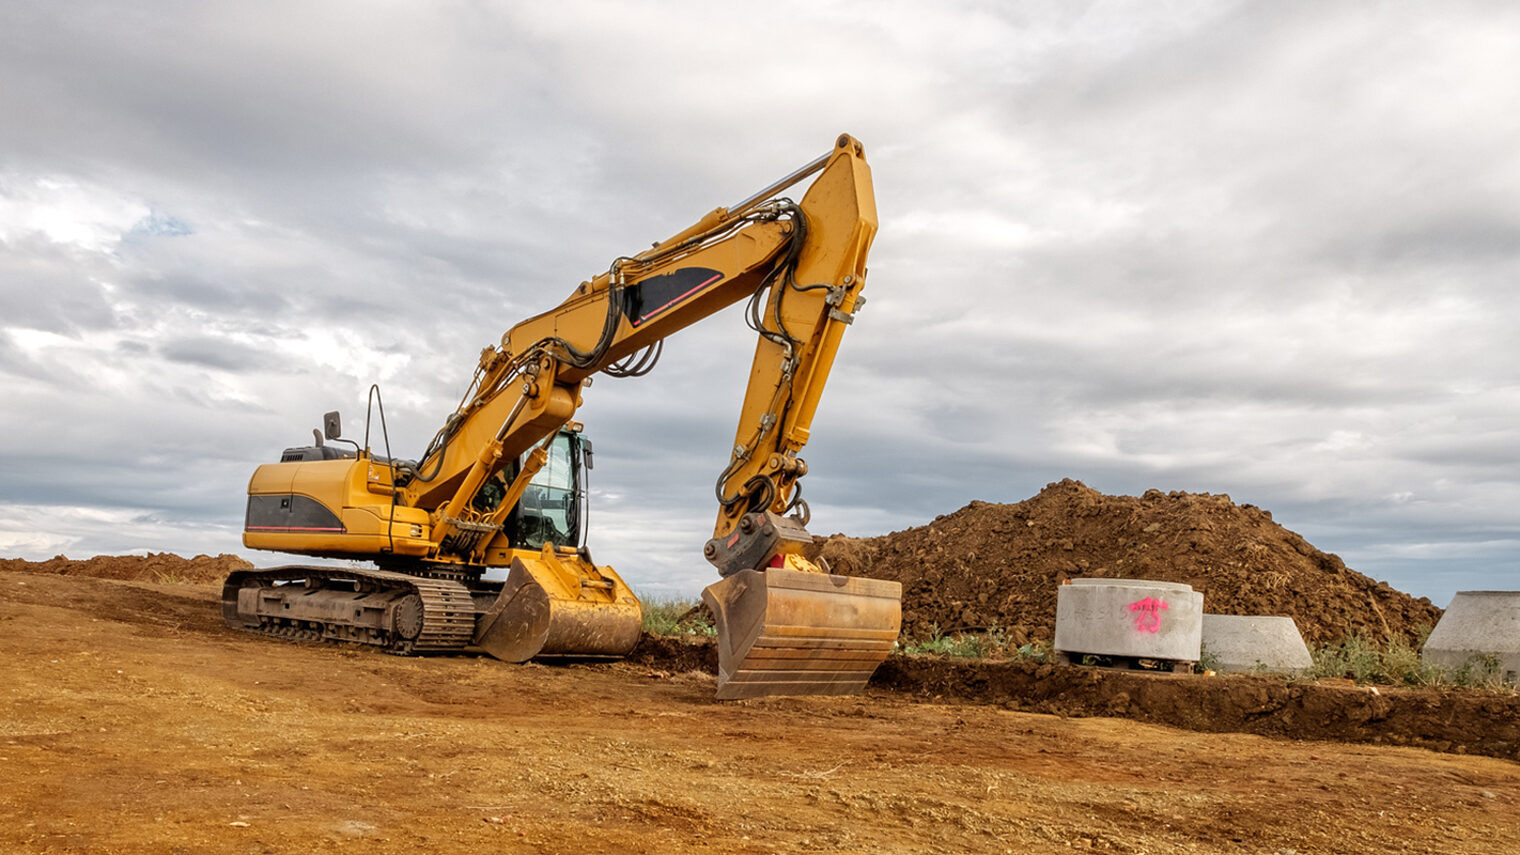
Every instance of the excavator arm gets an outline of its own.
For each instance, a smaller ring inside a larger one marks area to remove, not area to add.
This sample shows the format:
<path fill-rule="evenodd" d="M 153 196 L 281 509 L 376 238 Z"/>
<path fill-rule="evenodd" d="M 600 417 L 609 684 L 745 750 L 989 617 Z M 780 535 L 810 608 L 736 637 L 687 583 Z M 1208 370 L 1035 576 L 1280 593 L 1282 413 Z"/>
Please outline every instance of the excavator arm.
<path fill-rule="evenodd" d="M 469 521 L 468 505 L 486 480 L 569 421 L 583 401 L 582 391 L 596 372 L 632 376 L 651 368 L 664 338 L 741 300 L 749 300 L 748 320 L 758 339 L 731 459 L 716 488 L 720 509 L 714 537 L 729 535 L 749 511 L 785 513 L 799 507 L 798 483 L 807 467 L 796 455 L 808 440 L 812 419 L 844 330 L 862 303 L 866 254 L 877 225 L 869 170 L 858 141 L 843 135 L 831 152 L 735 207 L 716 209 L 682 232 L 635 256 L 619 258 L 608 271 L 582 284 L 558 307 L 517 324 L 503 338 L 501 346 L 484 350 L 471 391 L 417 467 L 418 476 L 406 488 L 408 505 L 441 509 L 432 532 L 441 545 L 459 530 L 450 520 Z M 775 195 L 819 172 L 800 204 Z"/>

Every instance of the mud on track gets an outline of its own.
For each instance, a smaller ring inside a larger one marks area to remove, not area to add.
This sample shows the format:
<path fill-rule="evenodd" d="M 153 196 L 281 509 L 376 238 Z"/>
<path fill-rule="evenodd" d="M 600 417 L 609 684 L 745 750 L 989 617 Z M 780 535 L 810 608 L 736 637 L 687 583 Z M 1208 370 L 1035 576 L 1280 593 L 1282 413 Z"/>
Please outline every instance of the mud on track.
<path fill-rule="evenodd" d="M 863 697 L 714 702 L 708 675 L 627 663 L 593 666 L 515 666 L 469 657 L 412 659 L 341 647 L 292 645 L 232 634 L 220 627 L 212 585 L 156 584 L 0 571 L 0 833 L 0 852 L 447 852 L 1069 852 L 1072 848 L 1116 852 L 1520 852 L 1520 764 L 1416 749 L 1190 732 L 1118 719 L 1060 717 L 873 689 Z"/>

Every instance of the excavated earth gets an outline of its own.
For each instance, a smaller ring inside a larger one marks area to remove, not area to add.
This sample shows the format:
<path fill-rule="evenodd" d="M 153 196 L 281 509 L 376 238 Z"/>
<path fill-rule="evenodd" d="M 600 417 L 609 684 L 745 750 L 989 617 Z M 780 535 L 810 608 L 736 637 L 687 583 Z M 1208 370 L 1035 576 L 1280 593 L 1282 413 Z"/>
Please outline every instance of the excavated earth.
<path fill-rule="evenodd" d="M 1346 567 L 1338 556 L 1320 551 L 1297 534 L 1275 523 L 1269 511 L 1233 503 L 1228 495 L 1149 492 L 1140 497 L 1105 495 L 1071 479 L 1051 484 L 1034 497 L 1011 505 L 975 501 L 924 526 L 864 540 L 834 534 L 817 550 L 837 574 L 892 579 L 903 583 L 903 636 L 919 640 L 935 634 L 1001 628 L 1018 644 L 1052 638 L 1057 587 L 1071 577 L 1140 579 L 1187 583 L 1203 595 L 1206 614 L 1292 616 L 1306 642 L 1314 647 L 1358 633 L 1382 644 L 1398 638 L 1412 645 L 1439 620 L 1442 611 L 1425 598 L 1414 598 Z"/>
<path fill-rule="evenodd" d="M 23 853 L 630 852 L 1052 853 L 1079 850 L 1130 853 L 1503 853 L 1520 851 L 1520 701 L 1514 693 L 1379 689 L 1248 676 L 1213 677 L 1104 671 L 1062 666 L 895 656 L 862 696 L 715 702 L 711 644 L 651 637 L 624 663 L 516 666 L 472 656 L 401 658 L 347 646 L 291 644 L 232 632 L 218 618 L 219 579 L 239 558 L 159 556 L 0 564 L 0 851 Z"/>
<path fill-rule="evenodd" d="M 47 561 L 31 562 L 19 559 L 0 559 L 0 571 L 17 571 L 108 579 L 160 582 L 222 582 L 232 571 L 252 569 L 252 564 L 236 556 L 224 554 L 213 557 L 202 555 L 186 558 L 170 553 L 151 553 L 147 555 L 99 556 L 86 560 L 71 560 L 61 555 Z"/>

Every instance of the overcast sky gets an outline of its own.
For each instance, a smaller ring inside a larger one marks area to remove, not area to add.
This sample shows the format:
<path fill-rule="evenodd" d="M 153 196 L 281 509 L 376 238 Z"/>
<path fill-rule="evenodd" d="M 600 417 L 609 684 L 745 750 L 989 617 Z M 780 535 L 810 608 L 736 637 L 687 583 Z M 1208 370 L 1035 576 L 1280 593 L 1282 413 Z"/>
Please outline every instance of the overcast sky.
<path fill-rule="evenodd" d="M 847 335 L 805 453 L 814 533 L 878 534 L 924 523 L 973 499 L 1015 502 L 1066 476 L 1106 492 L 1209 491 L 1257 505 L 1356 569 L 1443 605 L 1457 589 L 1520 589 L 1520 16 L 1513 4 L 918 2 L 625 3 L 171 2 L 130 4 L 7 0 L 0 20 L 0 555 L 40 558 L 135 551 L 237 552 L 266 565 L 285 559 L 241 548 L 244 491 L 253 467 L 308 441 L 324 410 L 342 409 L 350 434 L 363 433 L 365 390 L 381 385 L 394 453 L 415 458 L 461 396 L 480 350 L 518 320 L 559 303 L 580 281 L 824 153 L 840 131 L 860 137 L 873 168 L 881 225 L 870 259 L 869 303 Z M 717 576 L 699 555 L 715 514 L 711 484 L 725 462 L 754 340 L 732 311 L 672 338 L 655 373 L 639 380 L 598 379 L 579 415 L 596 443 L 591 550 L 646 594 L 692 594 Z"/>

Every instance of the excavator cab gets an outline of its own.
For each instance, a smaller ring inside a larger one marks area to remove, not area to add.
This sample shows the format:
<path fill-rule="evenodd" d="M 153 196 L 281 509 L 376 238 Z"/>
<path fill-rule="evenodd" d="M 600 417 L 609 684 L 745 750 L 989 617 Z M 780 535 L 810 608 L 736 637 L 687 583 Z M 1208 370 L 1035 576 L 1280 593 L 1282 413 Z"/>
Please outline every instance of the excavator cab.
<path fill-rule="evenodd" d="M 549 445 L 546 463 L 531 479 L 516 507 L 505 521 L 505 529 L 513 548 L 539 550 L 547 543 L 557 547 L 579 548 L 583 546 L 587 505 L 585 484 L 590 458 L 584 451 L 590 445 L 578 432 L 561 431 Z"/>

